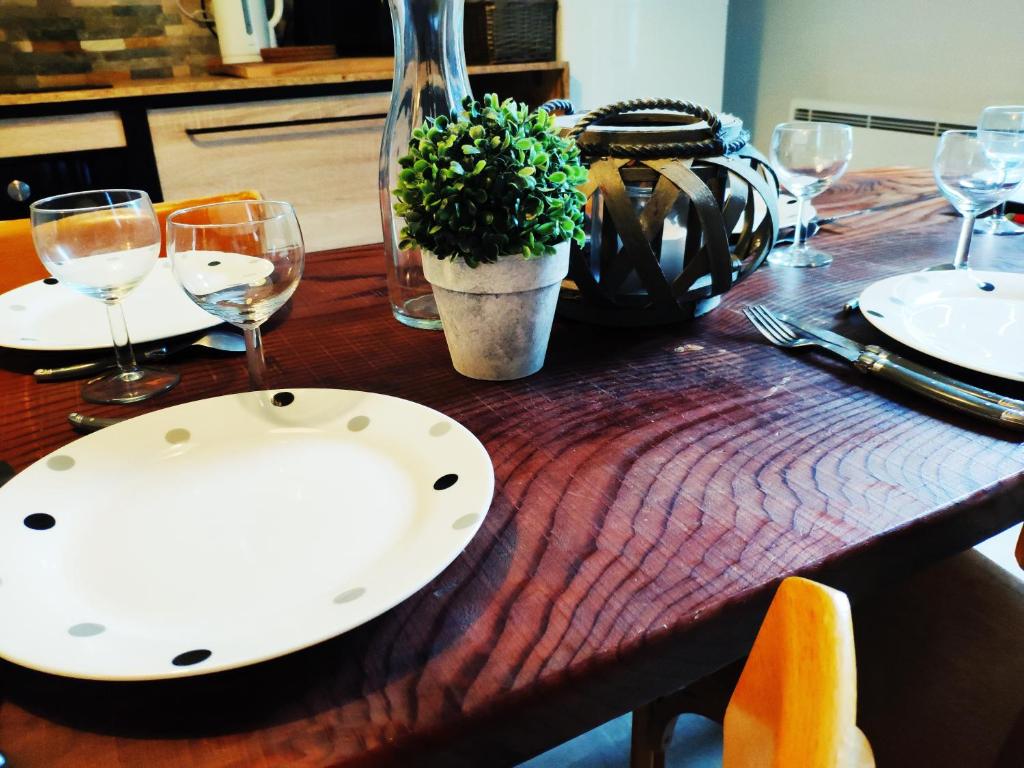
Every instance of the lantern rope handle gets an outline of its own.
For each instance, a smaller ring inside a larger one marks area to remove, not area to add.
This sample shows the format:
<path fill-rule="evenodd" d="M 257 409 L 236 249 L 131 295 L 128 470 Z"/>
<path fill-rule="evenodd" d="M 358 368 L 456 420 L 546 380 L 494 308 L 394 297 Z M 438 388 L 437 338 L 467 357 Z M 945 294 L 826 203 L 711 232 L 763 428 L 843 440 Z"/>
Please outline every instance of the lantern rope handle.
<path fill-rule="evenodd" d="M 551 114 L 556 111 L 560 111 L 566 115 L 574 115 L 574 106 L 572 102 L 566 99 L 551 99 L 542 104 L 537 108 Z"/>
<path fill-rule="evenodd" d="M 589 112 L 580 119 L 570 132 L 570 138 L 577 139 L 588 129 L 610 118 L 630 112 L 656 110 L 674 111 L 695 117 L 707 123 L 713 137 L 697 141 L 638 144 L 608 144 L 597 142 L 579 145 L 581 152 L 587 156 L 612 156 L 639 159 L 662 158 L 692 158 L 714 156 L 735 152 L 747 143 L 750 134 L 743 131 L 734 139 L 726 141 L 725 131 L 717 114 L 706 107 L 690 102 L 661 98 L 645 98 L 617 102 Z"/>

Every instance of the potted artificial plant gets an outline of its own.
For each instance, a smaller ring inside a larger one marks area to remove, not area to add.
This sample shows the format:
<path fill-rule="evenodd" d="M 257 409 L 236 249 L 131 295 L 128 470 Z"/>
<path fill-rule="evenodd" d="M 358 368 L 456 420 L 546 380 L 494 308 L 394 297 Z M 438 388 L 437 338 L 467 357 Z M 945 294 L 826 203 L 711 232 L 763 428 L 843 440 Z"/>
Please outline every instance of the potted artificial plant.
<path fill-rule="evenodd" d="M 423 271 L 432 286 L 454 367 L 464 375 L 477 379 L 500 380 L 520 378 L 536 372 L 543 364 L 561 282 L 568 270 L 570 238 L 583 245 L 583 194 L 575 188 L 587 178 L 574 142 L 559 136 L 551 116 L 542 110 L 531 114 L 526 106 L 488 94 L 481 104 L 467 98 L 459 115 L 430 118 L 413 132 L 409 152 L 400 162 L 395 213 L 405 220 L 400 248 L 419 246 L 424 252 Z"/>

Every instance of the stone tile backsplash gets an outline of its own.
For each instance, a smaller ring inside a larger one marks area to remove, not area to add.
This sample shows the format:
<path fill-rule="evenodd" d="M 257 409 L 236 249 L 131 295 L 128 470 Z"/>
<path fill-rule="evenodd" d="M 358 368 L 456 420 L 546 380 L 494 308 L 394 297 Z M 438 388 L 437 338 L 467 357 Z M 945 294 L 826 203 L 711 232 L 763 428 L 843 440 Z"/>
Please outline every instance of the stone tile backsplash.
<path fill-rule="evenodd" d="M 132 79 L 181 77 L 206 74 L 208 65 L 218 56 L 217 42 L 210 32 L 185 17 L 180 11 L 176 0 L 0 0 L 0 91 L 20 91 L 36 89 L 108 84 Z M 199 10 L 199 0 L 182 0 L 182 5 L 190 12 Z"/>

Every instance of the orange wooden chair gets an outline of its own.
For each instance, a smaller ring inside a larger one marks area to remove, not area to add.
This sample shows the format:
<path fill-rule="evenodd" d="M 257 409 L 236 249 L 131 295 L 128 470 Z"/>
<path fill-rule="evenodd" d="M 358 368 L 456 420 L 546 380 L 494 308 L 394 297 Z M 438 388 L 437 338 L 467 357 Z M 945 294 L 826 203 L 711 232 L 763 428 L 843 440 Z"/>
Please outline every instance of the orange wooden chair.
<path fill-rule="evenodd" d="M 32 240 L 30 219 L 19 219 L 0 222 L 0 293 L 7 291 L 19 286 L 47 277 L 48 273 L 36 255 Z M 164 232 L 166 219 L 171 213 L 182 208 L 209 203 L 237 200 L 261 200 L 261 195 L 255 191 L 247 190 L 239 192 L 202 198 L 158 203 L 153 205 L 160 222 L 161 231 Z M 161 255 L 165 255 L 162 248 Z"/>
<path fill-rule="evenodd" d="M 791 577 L 782 582 L 762 625 L 725 713 L 723 768 L 867 768 L 875 765 L 871 748 L 863 733 L 856 727 L 857 683 L 854 637 L 850 605 L 845 594 L 805 579 Z"/>
<path fill-rule="evenodd" d="M 725 711 L 723 768 L 874 768 L 872 749 L 863 733 L 856 727 L 857 679 L 853 626 L 849 601 L 843 593 L 808 580 L 794 577 L 783 580 L 772 602 Z M 679 700 L 668 696 L 634 712 L 632 764 L 633 768 L 663 768 L 670 731 L 681 709 Z"/>

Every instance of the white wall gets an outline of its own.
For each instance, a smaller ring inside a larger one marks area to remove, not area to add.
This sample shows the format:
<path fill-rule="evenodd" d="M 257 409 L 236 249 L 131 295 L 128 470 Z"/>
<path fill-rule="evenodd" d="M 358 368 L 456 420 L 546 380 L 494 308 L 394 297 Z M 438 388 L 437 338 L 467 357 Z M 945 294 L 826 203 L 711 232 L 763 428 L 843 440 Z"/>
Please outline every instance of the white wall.
<path fill-rule="evenodd" d="M 559 57 L 570 63 L 571 97 L 578 109 L 593 108 L 626 98 L 647 97 L 667 97 L 693 101 L 716 110 L 721 110 L 728 0 L 561 0 L 559 10 Z"/>
<path fill-rule="evenodd" d="M 965 116 L 971 123 L 986 104 L 1024 102 L 1024 29 L 1022 0 L 988 0 L 983 4 L 952 0 L 732 0 L 730 14 L 762 14 L 760 31 L 736 26 L 730 18 L 729 62 L 742 61 L 746 45 L 759 45 L 758 66 L 729 67 L 726 89 L 742 89 L 751 77 L 757 78 L 755 144 L 765 148 L 774 125 L 789 118 L 790 101 L 795 97 L 810 97 L 836 102 L 874 105 L 922 115 Z"/>

